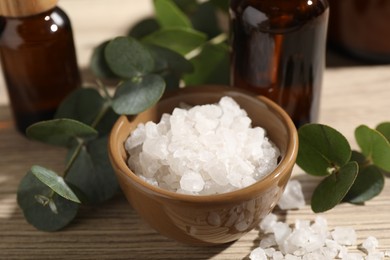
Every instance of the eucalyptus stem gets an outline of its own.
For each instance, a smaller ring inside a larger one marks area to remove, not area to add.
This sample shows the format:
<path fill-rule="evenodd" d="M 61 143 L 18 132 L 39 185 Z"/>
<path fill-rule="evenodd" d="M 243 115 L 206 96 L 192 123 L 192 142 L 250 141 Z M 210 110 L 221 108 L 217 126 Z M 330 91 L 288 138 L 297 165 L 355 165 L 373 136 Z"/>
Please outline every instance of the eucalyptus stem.
<path fill-rule="evenodd" d="M 227 40 L 227 34 L 225 33 L 221 33 L 208 41 L 202 45 L 196 48 L 185 55 L 185 57 L 188 61 L 189 60 L 197 56 L 202 50 L 206 44 L 211 44 L 216 45 L 222 43 Z"/>
<path fill-rule="evenodd" d="M 98 86 L 103 90 L 105 98 L 111 102 L 112 98 L 105 84 L 103 84 L 99 79 L 96 81 Z"/>
<path fill-rule="evenodd" d="M 63 178 L 65 178 L 68 173 L 79 155 L 81 150 L 86 143 L 86 141 L 84 140 L 78 139 L 78 144 L 76 148 L 72 154 L 70 159 L 63 173 Z M 105 102 L 102 107 L 98 114 L 93 122 L 92 121 L 91 127 L 96 128 L 96 127 L 104 117 L 108 111 L 111 106 L 110 105 L 108 102 Z"/>
<path fill-rule="evenodd" d="M 81 140 L 82 141 L 79 141 L 77 146 L 73 153 L 72 154 L 70 159 L 66 166 L 66 167 L 63 173 L 63 176 L 64 180 L 67 174 L 68 174 L 70 170 L 77 158 L 80 153 L 81 150 L 85 143 Z"/>

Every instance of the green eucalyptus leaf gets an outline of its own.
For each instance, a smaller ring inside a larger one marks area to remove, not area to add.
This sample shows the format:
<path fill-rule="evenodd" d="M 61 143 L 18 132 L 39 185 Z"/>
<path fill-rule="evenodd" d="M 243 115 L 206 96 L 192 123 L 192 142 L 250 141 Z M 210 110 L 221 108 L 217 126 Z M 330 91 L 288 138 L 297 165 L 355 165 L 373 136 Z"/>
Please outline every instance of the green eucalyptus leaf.
<path fill-rule="evenodd" d="M 191 28 L 192 26 L 191 22 L 190 21 L 186 15 L 178 8 L 172 0 L 154 0 L 154 7 L 157 20 L 162 27 L 163 28 L 171 28 L 175 27 L 184 28 Z"/>
<path fill-rule="evenodd" d="M 199 5 L 198 4 L 197 0 L 184 0 L 186 1 L 180 0 L 173 0 L 173 1 L 177 7 L 185 13 L 185 14 L 190 15 L 196 11 Z"/>
<path fill-rule="evenodd" d="M 57 110 L 55 118 L 67 118 L 76 120 L 88 125 L 91 125 L 94 121 L 99 112 L 102 108 L 105 102 L 103 98 L 96 89 L 90 88 L 79 88 L 66 97 Z"/>
<path fill-rule="evenodd" d="M 361 167 L 359 166 L 365 167 L 367 163 L 367 158 L 361 153 L 357 151 L 353 150 L 352 152 L 350 161 L 356 161 L 358 163 L 359 167 Z"/>
<path fill-rule="evenodd" d="M 321 176 L 328 176 L 335 168 L 344 166 L 350 159 L 351 155 L 351 148 L 346 138 L 336 130 L 328 126 L 319 124 L 308 124 L 301 127 L 298 132 L 300 142 L 297 160 L 297 164 L 306 172 L 312 175 Z"/>
<path fill-rule="evenodd" d="M 362 125 L 355 129 L 355 137 L 358 144 L 361 149 L 362 153 L 377 166 L 386 171 L 390 171 L 390 144 L 386 137 L 376 130 L 370 128 L 364 125 Z"/>
<path fill-rule="evenodd" d="M 390 122 L 386 122 L 379 124 L 376 128 L 376 130 L 380 132 L 381 134 L 385 136 L 388 141 L 390 142 Z"/>
<path fill-rule="evenodd" d="M 81 122 L 71 119 L 54 119 L 52 120 L 39 122 L 32 125 L 27 129 L 26 133 L 28 137 L 48 144 L 56 145 L 65 147 L 71 145 L 77 139 L 91 139 L 96 138 L 98 134 L 95 129 Z"/>
<path fill-rule="evenodd" d="M 356 204 L 360 204 L 371 199 L 380 194 L 384 187 L 384 177 L 380 169 L 374 165 L 370 165 L 360 170 L 355 181 L 351 188 L 348 192 L 344 199 L 344 201 Z"/>
<path fill-rule="evenodd" d="M 136 39 L 140 39 L 160 29 L 161 28 L 159 24 L 155 18 L 147 18 L 142 20 L 133 26 L 129 32 L 129 36 L 136 38 Z"/>
<path fill-rule="evenodd" d="M 113 197 L 118 191 L 118 184 L 109 160 L 107 148 L 107 143 L 108 137 L 103 137 L 89 142 L 87 146 L 82 147 L 79 154 L 69 171 L 66 177 L 66 181 L 78 188 L 79 191 L 82 192 L 85 197 L 83 202 L 91 204 L 96 204 L 104 202 Z M 73 149 L 69 152 L 73 153 L 76 149 Z M 71 155 L 67 157 L 71 159 Z"/>
<path fill-rule="evenodd" d="M 155 61 L 156 66 L 154 71 L 168 71 L 173 73 L 179 75 L 186 73 L 190 73 L 193 72 L 194 68 L 191 62 L 184 57 L 178 53 L 167 48 L 155 45 L 149 45 L 147 46 L 151 53 Z"/>
<path fill-rule="evenodd" d="M 114 124 L 117 120 L 119 117 L 119 115 L 118 114 L 114 112 L 114 111 L 110 106 L 106 112 L 104 116 L 102 117 L 100 121 L 97 125 L 95 129 L 99 132 L 99 136 L 104 136 L 110 134 L 111 131 Z"/>
<path fill-rule="evenodd" d="M 210 0 L 211 3 L 218 7 L 222 10 L 226 12 L 228 12 L 229 6 L 229 1 L 227 0 Z"/>
<path fill-rule="evenodd" d="M 35 166 L 32 166 L 31 171 L 40 181 L 49 187 L 55 192 L 66 199 L 70 200 L 77 203 L 80 203 L 80 201 L 75 194 L 71 189 L 66 183 L 63 178 L 53 171 L 37 165 L 33 165 Z"/>
<path fill-rule="evenodd" d="M 149 45 L 148 47 L 152 54 L 155 60 L 155 73 L 158 73 L 164 80 L 166 84 L 166 90 L 174 90 L 179 88 L 181 79 L 184 73 L 189 73 L 193 71 L 193 65 L 181 55 L 173 51 L 166 48 L 155 45 Z"/>
<path fill-rule="evenodd" d="M 122 82 L 118 87 L 113 100 L 112 106 L 115 112 L 119 114 L 134 115 L 139 113 L 156 104 L 161 97 L 164 92 L 165 88 L 165 83 L 162 77 L 155 75 L 149 75 L 141 78 L 137 81 L 129 80 Z"/>
<path fill-rule="evenodd" d="M 196 10 L 191 16 L 191 21 L 195 30 L 203 32 L 209 37 L 207 38 L 213 38 L 218 35 L 222 33 L 221 29 L 219 26 L 217 15 L 217 10 L 215 6 L 211 3 L 209 2 L 205 2 L 201 4 L 200 4 L 198 8 Z"/>
<path fill-rule="evenodd" d="M 311 203 L 311 207 L 313 212 L 317 213 L 326 211 L 334 207 L 341 202 L 353 184 L 355 180 L 358 173 L 358 164 L 355 162 L 349 162 L 340 168 L 339 171 L 332 174 L 328 176 L 317 186 L 312 195 Z"/>
<path fill-rule="evenodd" d="M 113 72 L 117 75 L 126 78 L 138 77 L 149 73 L 153 70 L 154 66 L 153 58 L 147 49 L 135 39 L 131 37 L 118 37 L 113 40 L 109 42 L 105 49 L 105 57 L 108 65 Z"/>
<path fill-rule="evenodd" d="M 204 45 L 200 54 L 195 57 L 191 60 L 195 68 L 195 72 L 184 76 L 184 80 L 186 83 L 186 85 L 199 85 L 207 83 L 208 84 L 229 84 L 229 53 L 227 45 L 223 43 L 218 45 L 208 44 Z"/>
<path fill-rule="evenodd" d="M 105 100 L 96 89 L 90 88 L 81 88 L 74 91 L 62 102 L 60 106 L 57 110 L 55 117 L 58 118 L 66 118 L 73 119 L 79 121 L 88 125 L 92 125 L 102 110 L 107 109 L 106 113 L 103 116 L 95 127 L 100 136 L 102 136 L 110 133 L 112 127 L 119 116 L 111 108 L 107 108 L 109 101 Z"/>
<path fill-rule="evenodd" d="M 102 78 L 109 79 L 114 79 L 118 78 L 112 71 L 108 65 L 105 56 L 105 49 L 109 42 L 110 41 L 106 41 L 95 47 L 93 51 L 90 63 L 90 66 L 91 70 L 95 76 Z"/>
<path fill-rule="evenodd" d="M 149 44 L 153 44 L 161 46 L 172 50 L 184 55 L 195 49 L 199 47 L 206 42 L 207 38 L 205 34 L 194 30 L 189 28 L 166 28 L 155 32 L 143 38 L 142 42 Z"/>
<path fill-rule="evenodd" d="M 43 231 L 56 231 L 61 229 L 68 225 L 76 216 L 79 208 L 79 204 L 64 198 L 52 192 L 52 190 L 34 176 L 34 175 L 30 170 L 20 182 L 17 193 L 17 201 L 27 221 L 36 228 Z"/>
<path fill-rule="evenodd" d="M 147 45 L 154 58 L 155 62 L 155 72 L 159 74 L 159 75 L 163 77 L 166 83 L 167 90 L 177 89 L 183 74 L 189 73 L 193 72 L 193 66 L 191 62 L 186 59 L 181 55 L 169 49 L 155 45 Z"/>

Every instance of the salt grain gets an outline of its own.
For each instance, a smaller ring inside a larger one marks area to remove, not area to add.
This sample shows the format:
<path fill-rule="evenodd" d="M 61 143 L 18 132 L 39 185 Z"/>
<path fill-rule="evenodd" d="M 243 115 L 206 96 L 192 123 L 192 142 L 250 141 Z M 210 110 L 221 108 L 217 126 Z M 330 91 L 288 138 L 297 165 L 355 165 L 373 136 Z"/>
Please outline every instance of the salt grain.
<path fill-rule="evenodd" d="M 277 221 L 276 215 L 270 214 L 263 219 L 260 224 L 260 229 L 263 235 L 258 248 L 255 249 L 256 252 L 263 252 L 267 258 L 260 259 L 272 259 L 277 260 L 281 259 L 320 260 L 336 259 L 353 260 L 381 260 L 388 256 L 390 252 L 381 252 L 377 250 L 378 242 L 375 237 L 369 236 L 362 244 L 362 248 L 367 252 L 350 252 L 347 246 L 356 246 L 356 234 L 355 230 L 349 227 L 337 227 L 331 231 L 328 230 L 327 220 L 321 216 L 317 216 L 314 223 L 306 220 L 296 220 L 295 225 L 290 226 L 285 223 Z M 251 260 L 260 258 L 253 258 L 251 253 L 250 258 Z M 253 257 L 258 256 L 258 254 L 254 254 Z"/>
<path fill-rule="evenodd" d="M 294 209 L 298 209 L 302 208 L 305 204 L 304 196 L 303 194 L 301 185 L 299 181 L 295 180 L 290 180 L 287 184 L 283 194 L 281 198 L 278 203 L 278 206 L 283 210 Z"/>
<path fill-rule="evenodd" d="M 131 169 L 149 183 L 176 192 L 197 195 L 207 195 L 227 192 L 246 187 L 263 178 L 277 167 L 279 150 L 266 136 L 265 130 L 259 127 L 251 127 L 251 120 L 246 113 L 231 97 L 222 97 L 218 104 L 213 104 L 197 106 L 188 109 L 174 108 L 172 115 L 164 114 L 158 124 L 151 122 L 139 125 L 132 133 L 125 143 L 125 147 L 129 154 L 128 164 Z"/>
<path fill-rule="evenodd" d="M 379 244 L 378 240 L 374 237 L 373 236 L 369 236 L 362 244 L 362 246 L 369 254 L 371 253 L 375 253 L 376 249 L 379 245 Z"/>
<path fill-rule="evenodd" d="M 249 258 L 252 260 L 266 260 L 268 259 L 265 252 L 262 248 L 257 248 L 253 250 L 250 254 Z"/>
<path fill-rule="evenodd" d="M 336 227 L 331 233 L 333 239 L 341 245 L 352 245 L 356 244 L 356 233 L 354 229 L 350 227 Z"/>

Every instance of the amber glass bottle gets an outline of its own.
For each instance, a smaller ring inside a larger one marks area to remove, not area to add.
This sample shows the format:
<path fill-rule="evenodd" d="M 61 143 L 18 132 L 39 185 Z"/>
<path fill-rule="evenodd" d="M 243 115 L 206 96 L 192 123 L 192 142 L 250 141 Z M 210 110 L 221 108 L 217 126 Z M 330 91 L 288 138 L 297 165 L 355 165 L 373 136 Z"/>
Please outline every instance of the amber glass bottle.
<path fill-rule="evenodd" d="M 322 78 L 325 62 L 325 48 L 329 8 L 327 0 L 230 0 L 231 28 L 231 46 L 232 50 L 231 65 L 232 85 L 252 91 L 270 98 L 279 104 L 289 113 L 297 127 L 309 122 L 317 121 Z"/>
<path fill-rule="evenodd" d="M 10 102 L 18 130 L 24 133 L 26 128 L 31 124 L 38 121 L 49 119 L 53 116 L 57 107 L 67 94 L 80 85 L 80 76 L 77 64 L 71 25 L 67 16 L 60 8 L 56 7 L 57 0 L 0 0 L 0 7 L 1 16 L 0 23 L 0 51 L 3 74 L 7 86 Z"/>
<path fill-rule="evenodd" d="M 372 63 L 378 64 L 383 63 L 390 64 L 390 0 L 329 0 L 331 11 L 329 21 L 329 42 L 334 46 L 356 58 Z"/>

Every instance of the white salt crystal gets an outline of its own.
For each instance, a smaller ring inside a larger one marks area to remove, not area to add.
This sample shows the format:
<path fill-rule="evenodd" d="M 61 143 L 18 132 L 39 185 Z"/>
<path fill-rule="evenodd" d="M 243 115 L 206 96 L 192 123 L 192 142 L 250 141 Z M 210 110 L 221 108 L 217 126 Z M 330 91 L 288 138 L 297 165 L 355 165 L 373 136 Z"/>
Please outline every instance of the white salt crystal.
<path fill-rule="evenodd" d="M 125 147 L 129 154 L 128 165 L 136 174 L 148 178 L 148 182 L 157 183 L 159 187 L 186 194 L 201 195 L 215 194 L 232 191 L 251 185 L 273 171 L 277 166 L 279 151 L 269 140 L 265 135 L 265 130 L 259 127 L 251 128 L 251 121 L 246 112 L 230 97 L 222 97 L 218 104 L 213 104 L 198 106 L 186 109 L 178 108 L 173 109 L 172 115 L 164 114 L 158 124 L 151 122 L 139 125 L 125 143 Z M 243 223 L 240 228 L 244 227 Z"/>
<path fill-rule="evenodd" d="M 283 260 L 284 258 L 284 257 L 283 253 L 279 251 L 275 251 L 272 256 L 272 259 L 275 260 Z"/>
<path fill-rule="evenodd" d="M 362 244 L 362 246 L 370 255 L 370 253 L 374 253 L 379 245 L 379 244 L 378 240 L 374 237 L 373 236 L 369 236 Z"/>
<path fill-rule="evenodd" d="M 302 191 L 302 187 L 299 181 L 295 180 L 290 180 L 287 184 L 283 194 L 281 198 L 278 203 L 278 205 L 282 210 L 295 209 L 299 209 L 306 205 L 305 204 L 304 196 Z"/>
<path fill-rule="evenodd" d="M 144 141 L 146 136 L 145 133 L 145 125 L 143 124 L 139 124 L 136 129 L 132 132 L 132 138 L 128 138 L 125 143 L 125 146 L 126 150 L 130 150 L 136 147 L 141 145 Z"/>
<path fill-rule="evenodd" d="M 201 175 L 195 172 L 186 172 L 182 177 L 180 180 L 180 183 L 181 189 L 192 192 L 198 192 L 202 190 L 205 184 L 205 183 Z"/>
<path fill-rule="evenodd" d="M 265 251 L 261 248 L 259 247 L 255 249 L 250 253 L 249 258 L 252 260 L 267 260 L 267 257 Z"/>
<path fill-rule="evenodd" d="M 364 260 L 364 258 L 361 254 L 357 253 L 349 253 L 345 255 L 344 255 L 342 259 L 347 260 Z"/>
<path fill-rule="evenodd" d="M 351 260 L 381 260 L 390 255 L 390 251 L 381 252 L 377 250 L 378 245 L 378 241 L 375 237 L 369 236 L 362 244 L 362 248 L 366 250 L 369 254 L 365 254 L 354 252 L 349 252 L 350 247 L 345 246 L 356 245 L 356 233 L 354 229 L 350 227 L 336 227 L 332 232 L 328 231 L 328 227 L 327 220 L 321 216 L 316 216 L 314 223 L 310 225 L 309 220 L 296 220 L 292 228 L 285 223 L 277 222 L 277 216 L 272 213 L 262 219 L 259 226 L 264 237 L 260 241 L 259 245 L 270 259 L 284 259 L 321 260 L 336 259 Z"/>
<path fill-rule="evenodd" d="M 271 213 L 262 219 L 262 220 L 259 225 L 259 226 L 263 231 L 264 233 L 268 233 L 272 232 L 272 228 L 277 222 L 277 216 L 274 214 Z"/>
<path fill-rule="evenodd" d="M 329 260 L 329 258 L 328 258 L 319 252 L 312 252 L 305 254 L 302 258 L 302 260 Z"/>
<path fill-rule="evenodd" d="M 296 256 L 295 256 L 291 254 L 286 254 L 285 257 L 286 260 L 300 260 L 303 258 Z"/>
<path fill-rule="evenodd" d="M 281 222 L 277 222 L 272 226 L 272 230 L 275 236 L 275 239 L 276 241 L 279 245 L 283 243 L 282 242 L 286 240 L 291 233 L 291 229 L 288 225 L 288 224 Z"/>
<path fill-rule="evenodd" d="M 341 245 L 355 245 L 356 243 L 357 238 L 356 237 L 356 233 L 354 229 L 350 227 L 336 227 L 331 233 L 333 239 L 339 243 Z"/>
<path fill-rule="evenodd" d="M 276 251 L 274 248 L 271 247 L 269 248 L 264 249 L 264 251 L 267 257 L 273 257 Z"/>
<path fill-rule="evenodd" d="M 365 259 L 368 260 L 380 260 L 384 259 L 385 255 L 385 253 L 383 252 L 376 252 L 372 253 L 369 253 L 366 257 Z"/>
<path fill-rule="evenodd" d="M 261 238 L 260 244 L 259 244 L 261 248 L 270 248 L 268 247 L 276 246 L 277 244 L 277 242 L 276 242 L 274 234 L 270 235 L 268 235 L 262 239 Z"/>

